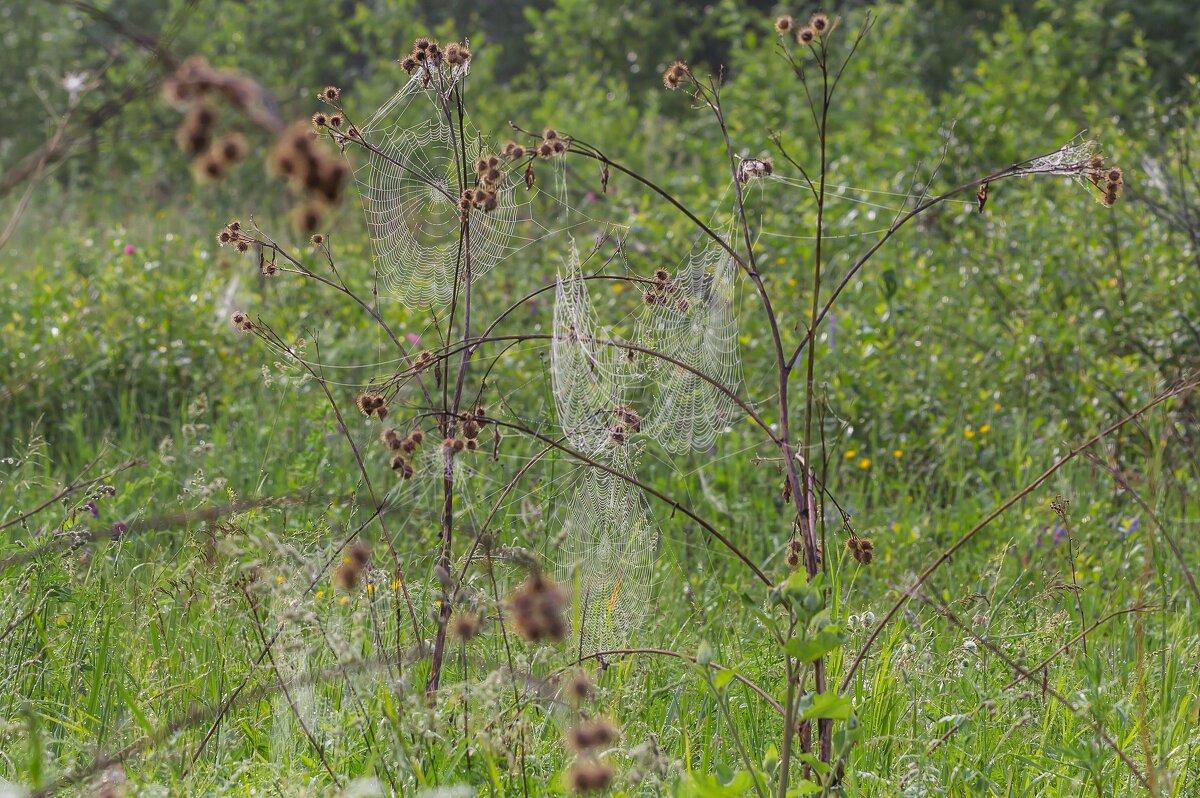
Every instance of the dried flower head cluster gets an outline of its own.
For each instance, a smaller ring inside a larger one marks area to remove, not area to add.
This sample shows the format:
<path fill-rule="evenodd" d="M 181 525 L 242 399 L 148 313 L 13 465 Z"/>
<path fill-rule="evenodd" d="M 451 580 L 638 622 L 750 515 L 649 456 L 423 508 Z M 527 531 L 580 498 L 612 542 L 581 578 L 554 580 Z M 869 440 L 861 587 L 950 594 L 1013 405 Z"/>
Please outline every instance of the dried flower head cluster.
<path fill-rule="evenodd" d="M 642 431 L 642 417 L 637 411 L 625 404 L 618 404 L 611 412 L 611 418 L 608 428 L 609 436 L 613 443 L 620 445 L 627 443 L 629 434 Z"/>
<path fill-rule="evenodd" d="M 277 140 L 271 153 L 270 165 L 274 172 L 287 181 L 296 192 L 304 195 L 305 200 L 293 210 L 296 228 L 307 234 L 313 234 L 320 226 L 329 207 L 342 199 L 350 176 L 350 170 L 346 162 L 335 154 L 317 146 L 318 133 L 303 122 L 296 122 L 289 126 Z M 341 119 L 340 115 L 317 114 L 322 117 L 327 126 L 331 117 Z"/>
<path fill-rule="evenodd" d="M 1088 161 L 1087 180 L 1101 192 L 1101 201 L 1107 207 L 1112 207 L 1118 199 L 1124 185 L 1123 171 L 1117 167 L 1105 167 L 1103 155 L 1095 155 Z"/>
<path fill-rule="evenodd" d="M 245 233 L 239 221 L 235 219 L 230 221 L 216 236 L 217 243 L 222 247 L 229 246 L 241 253 L 247 253 L 255 241 Z"/>
<path fill-rule="evenodd" d="M 608 747 L 615 743 L 619 736 L 617 728 L 610 722 L 602 718 L 583 719 L 567 731 L 567 741 L 571 748 L 579 752 L 584 752 Z"/>
<path fill-rule="evenodd" d="M 491 213 L 498 207 L 497 193 L 503 185 L 505 177 L 502 158 L 498 155 L 493 154 L 478 158 L 475 164 L 475 169 L 477 184 L 475 188 L 468 188 L 463 191 L 458 204 L 461 217 L 465 222 L 472 208 Z"/>
<path fill-rule="evenodd" d="M 653 286 L 643 293 L 643 303 L 648 306 L 666 306 L 671 303 L 672 295 L 675 289 L 675 285 L 668 270 L 660 268 L 653 272 Z M 681 312 L 686 312 L 690 303 L 686 296 L 681 296 L 676 299 L 682 301 L 683 305 L 677 308 Z"/>
<path fill-rule="evenodd" d="M 336 587 L 347 592 L 352 591 L 359 583 L 362 575 L 370 561 L 370 548 L 366 543 L 358 541 L 348 548 L 341 564 L 334 574 L 334 583 Z"/>
<path fill-rule="evenodd" d="M 227 174 L 231 167 L 245 159 L 249 149 L 246 138 L 241 132 L 233 131 L 218 135 L 219 116 L 216 103 L 222 101 L 257 125 L 269 125 L 272 118 L 266 110 L 261 89 L 253 80 L 234 73 L 213 68 L 202 57 L 193 57 L 184 61 L 163 84 L 163 96 L 167 102 L 185 114 L 174 136 L 180 150 L 193 159 L 193 167 L 197 178 L 207 181 L 219 180 Z"/>
<path fill-rule="evenodd" d="M 614 744 L 619 738 L 618 729 L 610 722 L 602 718 L 582 719 L 568 730 L 566 737 L 568 745 L 579 754 L 568 770 L 567 781 L 569 788 L 575 793 L 585 793 L 607 790 L 611 785 L 615 774 L 613 768 L 598 757 L 600 751 Z"/>
<path fill-rule="evenodd" d="M 583 671 L 577 671 L 563 684 L 562 691 L 564 697 L 572 703 L 578 705 L 592 700 L 595 695 L 595 689 L 591 681 Z"/>
<path fill-rule="evenodd" d="M 852 533 L 846 542 L 846 546 L 855 560 L 862 564 L 870 564 L 873 559 L 873 542 L 868 538 L 859 537 L 857 534 Z"/>
<path fill-rule="evenodd" d="M 424 440 L 424 433 L 419 429 L 415 429 L 406 437 L 401 438 L 397 430 L 393 428 L 385 428 L 379 437 L 392 454 L 389 463 L 390 467 L 404 480 L 410 479 L 414 476 L 415 470 L 411 462 L 412 456 L 420 447 Z"/>
<path fill-rule="evenodd" d="M 235 327 L 244 332 L 252 332 L 255 328 L 255 326 L 246 313 L 242 311 L 236 311 L 231 314 L 230 320 Z"/>
<path fill-rule="evenodd" d="M 801 540 L 793 538 L 789 542 L 787 546 L 787 552 L 785 557 L 785 561 L 789 569 L 794 570 L 798 568 L 803 561 L 803 556 L 804 546 Z"/>
<path fill-rule="evenodd" d="M 772 175 L 774 167 L 773 160 L 769 158 L 760 159 L 756 158 L 747 158 L 740 161 L 737 170 L 737 181 L 744 185 L 755 179 Z"/>
<path fill-rule="evenodd" d="M 612 767 L 608 764 L 595 759 L 585 757 L 576 760 L 571 766 L 567 774 L 567 785 L 573 792 L 580 793 L 599 792 L 607 790 L 611 785 L 615 775 Z"/>
<path fill-rule="evenodd" d="M 676 61 L 669 66 L 663 73 L 663 82 L 665 87 L 672 90 L 680 88 L 683 84 L 691 75 L 690 69 L 686 63 L 682 61 Z"/>
<path fill-rule="evenodd" d="M 460 70 L 468 67 L 472 56 L 471 52 L 466 43 L 450 43 L 443 51 L 438 42 L 425 37 L 417 37 L 411 50 L 401 61 L 402 68 L 411 75 L 419 71 L 427 85 L 432 79 L 434 72 L 442 66 Z"/>
<path fill-rule="evenodd" d="M 541 571 L 535 571 L 509 596 L 508 609 L 513 627 L 518 634 L 532 642 L 556 642 L 562 640 L 567 632 L 567 624 L 564 617 L 568 601 L 566 592 Z"/>
<path fill-rule="evenodd" d="M 552 127 L 547 127 L 542 134 L 541 141 L 535 149 L 536 156 L 544 159 L 551 158 L 566 152 L 569 147 L 569 142 L 561 136 L 557 130 Z"/>
<path fill-rule="evenodd" d="M 818 38 L 826 34 L 831 28 L 831 22 L 828 16 L 822 13 L 814 13 L 808 23 L 798 27 L 790 16 L 784 16 L 777 18 L 775 25 L 777 32 L 783 34 L 792 31 L 797 44 L 804 46 L 812 45 Z"/>
<path fill-rule="evenodd" d="M 479 635 L 482 630 L 482 620 L 476 612 L 467 611 L 456 614 L 449 623 L 450 631 L 453 637 L 464 642 L 472 639 Z"/>
<path fill-rule="evenodd" d="M 375 393 L 363 393 L 356 397 L 355 402 L 361 413 L 366 416 L 376 416 L 381 420 L 385 419 L 388 414 L 388 409 L 386 406 L 386 399 L 383 395 Z"/>

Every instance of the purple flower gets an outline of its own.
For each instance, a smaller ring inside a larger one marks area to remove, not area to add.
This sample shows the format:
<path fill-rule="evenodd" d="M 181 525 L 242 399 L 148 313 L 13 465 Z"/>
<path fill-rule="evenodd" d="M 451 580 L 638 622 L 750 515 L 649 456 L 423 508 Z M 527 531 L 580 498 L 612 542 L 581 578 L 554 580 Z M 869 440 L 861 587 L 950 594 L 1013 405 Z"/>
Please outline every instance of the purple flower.
<path fill-rule="evenodd" d="M 415 345 L 419 344 L 421 340 L 421 335 L 414 333 L 408 333 L 406 338 L 410 344 Z"/>
<path fill-rule="evenodd" d="M 1057 544 L 1063 540 L 1067 535 L 1067 528 L 1060 523 L 1055 523 L 1052 534 L 1052 544 Z"/>
<path fill-rule="evenodd" d="M 133 244 L 127 244 L 124 248 L 124 254 L 131 255 L 135 253 L 136 249 Z"/>
<path fill-rule="evenodd" d="M 98 518 L 99 513 L 98 506 L 94 500 L 90 500 L 84 505 L 94 518 Z"/>
<path fill-rule="evenodd" d="M 1124 540 L 1139 530 L 1140 524 L 1140 515 L 1129 519 L 1120 519 L 1116 525 L 1120 539 Z"/>
<path fill-rule="evenodd" d="M 128 525 L 122 521 L 115 521 L 111 527 L 111 534 L 114 539 L 118 538 L 127 531 Z"/>

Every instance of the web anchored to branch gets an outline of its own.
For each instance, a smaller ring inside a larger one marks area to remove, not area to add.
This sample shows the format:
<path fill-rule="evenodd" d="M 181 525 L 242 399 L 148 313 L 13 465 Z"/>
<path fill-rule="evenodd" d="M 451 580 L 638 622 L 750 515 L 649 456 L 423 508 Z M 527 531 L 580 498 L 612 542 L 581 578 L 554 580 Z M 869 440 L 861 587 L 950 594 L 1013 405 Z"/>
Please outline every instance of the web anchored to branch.
<path fill-rule="evenodd" d="M 364 208 L 377 268 L 395 297 L 410 307 L 448 303 L 466 267 L 459 236 L 460 214 L 457 203 L 460 192 L 461 154 L 455 130 L 435 117 L 410 128 L 397 121 L 383 131 L 358 175 Z M 511 185 L 497 191 L 497 207 L 489 213 L 471 210 L 468 233 L 471 277 L 482 276 L 508 253 L 518 218 L 527 216 Z M 466 141 L 467 159 L 482 150 L 479 140 L 470 134 Z"/>
<path fill-rule="evenodd" d="M 646 502 L 640 490 L 621 478 L 598 469 L 584 467 L 566 507 L 560 515 L 562 526 L 556 573 L 559 580 L 573 590 L 572 620 L 579 654 L 626 645 L 640 624 L 651 596 L 655 557 L 660 543 L 660 532 L 651 520 Z M 637 456 L 635 447 L 619 453 L 614 464 L 620 470 L 635 468 Z"/>
<path fill-rule="evenodd" d="M 656 270 L 636 325 L 636 346 L 659 355 L 633 350 L 598 321 L 582 272 L 578 250 L 573 243 L 556 287 L 551 369 L 556 409 L 564 433 L 574 446 L 625 473 L 634 473 L 644 441 L 632 437 L 641 432 L 673 453 L 711 449 L 718 433 L 728 426 L 736 407 L 722 387 L 733 389 L 741 378 L 737 349 L 736 266 L 728 253 L 711 241 L 691 252 L 674 275 L 665 269 Z M 575 628 L 580 654 L 627 645 L 648 605 L 652 557 L 660 541 L 641 492 L 620 478 L 595 468 L 586 469 L 562 518 L 562 548 L 557 568 L 560 578 L 576 588 Z M 629 404 L 633 396 L 644 396 L 649 409 L 645 418 Z"/>

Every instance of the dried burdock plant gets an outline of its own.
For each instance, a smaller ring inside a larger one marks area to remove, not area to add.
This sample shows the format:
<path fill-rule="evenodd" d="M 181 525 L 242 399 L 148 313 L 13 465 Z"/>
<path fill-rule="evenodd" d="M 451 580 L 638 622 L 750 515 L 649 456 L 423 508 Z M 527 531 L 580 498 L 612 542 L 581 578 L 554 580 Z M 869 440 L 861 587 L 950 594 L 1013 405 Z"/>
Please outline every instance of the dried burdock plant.
<path fill-rule="evenodd" d="M 716 692 L 736 678 L 782 716 L 777 795 L 788 795 L 801 750 L 817 789 L 831 789 L 860 729 L 846 688 L 883 628 L 953 552 L 1017 499 L 1008 502 L 933 562 L 875 627 L 835 685 L 827 667 L 845 638 L 830 614 L 831 571 L 843 558 L 823 555 L 822 520 L 832 498 L 815 434 L 820 368 L 818 336 L 835 303 L 885 245 L 914 219 L 950 200 L 985 206 L 997 184 L 1015 178 L 1057 176 L 1078 182 L 1111 206 L 1126 185 L 1121 170 L 1105 163 L 1094 142 L 1080 139 L 941 191 L 910 194 L 889 225 L 836 274 L 830 267 L 831 110 L 846 70 L 875 21 L 869 13 L 849 36 L 837 17 L 816 12 L 803 24 L 787 14 L 774 20 L 778 51 L 812 120 L 813 154 L 795 157 L 782 134 L 774 134 L 775 155 L 742 156 L 727 119 L 721 83 L 677 60 L 665 70 L 662 81 L 709 115 L 722 143 L 727 194 L 714 215 L 705 214 L 571 131 L 514 127 L 514 139 L 500 147 L 473 128 L 464 91 L 474 56 L 467 44 L 417 39 L 400 64 L 407 78 L 399 92 L 363 121 L 346 108 L 353 93 L 326 86 L 310 121 L 277 127 L 269 166 L 304 198 L 296 220 L 315 262 L 256 225 L 232 222 L 217 234 L 219 243 L 256 256 L 262 274 L 291 277 L 331 290 L 362 311 L 394 350 L 393 364 L 351 389 L 326 377 L 320 354 L 306 355 L 259 316 L 236 312 L 230 320 L 317 383 L 351 451 L 380 545 L 386 542 L 397 596 L 392 634 L 428 658 L 427 693 L 439 690 L 449 642 L 493 633 L 503 636 L 511 680 L 517 683 L 510 633 L 532 645 L 559 643 L 577 662 L 605 653 L 669 656 L 694 662 Z M 710 678 L 725 671 L 706 649 L 693 656 L 630 646 L 650 602 L 662 511 L 724 547 L 759 581 L 776 623 L 787 696 L 781 702 L 742 676 Z M 710 451 L 734 423 L 746 421 L 783 471 L 786 547 L 780 580 L 689 501 L 643 481 L 637 472 L 647 449 L 673 454 Z M 599 164 L 601 192 L 615 179 L 633 182 L 691 225 L 696 240 L 679 260 L 658 260 L 640 274 L 623 268 L 628 232 L 580 213 L 561 194 L 569 161 Z M 778 188 L 811 196 L 813 245 L 803 320 L 781 323 L 754 227 L 753 193 Z M 503 526 L 518 487 L 543 462 L 566 459 L 573 466 L 549 530 L 548 562 L 505 539 Z M 544 419 L 522 417 L 495 366 L 514 347 L 547 345 L 556 434 L 546 433 Z M 371 272 L 362 289 L 343 269 L 321 227 L 324 210 L 354 186 L 359 190 L 372 250 Z M 189 114 L 179 144 L 194 157 L 220 156 L 201 169 L 218 171 L 245 157 L 246 142 L 217 135 L 211 92 L 182 81 L 172 92 Z M 436 521 L 437 535 L 414 544 L 433 576 L 419 611 L 409 590 L 383 498 L 392 489 Z M 596 754 L 618 736 L 608 722 L 581 717 L 566 736 L 578 755 L 566 774 L 567 785 L 578 793 L 608 789 L 615 771 Z M 485 289 L 487 279 L 530 241 L 550 242 L 563 261 L 554 282 L 511 297 Z M 755 376 L 767 375 L 768 395 L 747 397 L 740 340 L 751 313 L 766 335 L 770 362 L 753 364 Z M 589 292 L 595 283 L 628 286 L 630 326 L 606 325 Z M 430 321 L 422 337 L 400 336 L 378 301 L 382 291 Z M 548 294 L 554 302 L 547 332 L 511 327 Z M 365 565 L 350 547 L 334 576 L 341 588 L 354 588 Z M 846 551 L 864 567 L 874 562 L 874 543 L 847 528 Z M 557 693 L 578 709 L 592 699 L 591 682 L 578 675 Z M 597 236 L 587 251 L 568 232 L 586 222 Z M 487 469 L 506 477 L 481 496 L 475 479 Z M 503 621 L 485 628 L 480 591 Z M 1192 385 L 1175 387 L 1099 437 Z M 507 474 L 500 459 L 502 437 L 517 469 Z M 641 773 L 655 771 L 661 758 L 656 747 Z M 501 587 L 513 564 L 522 582 Z M 1015 498 L 1036 489 L 1065 459 Z M 508 305 L 496 313 L 496 294 Z"/>

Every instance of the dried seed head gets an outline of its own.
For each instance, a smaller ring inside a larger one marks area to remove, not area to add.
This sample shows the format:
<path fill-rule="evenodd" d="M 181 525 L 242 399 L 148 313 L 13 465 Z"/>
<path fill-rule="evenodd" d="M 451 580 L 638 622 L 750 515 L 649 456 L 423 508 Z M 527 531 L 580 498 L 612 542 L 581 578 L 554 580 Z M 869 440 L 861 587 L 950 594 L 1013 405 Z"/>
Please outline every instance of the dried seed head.
<path fill-rule="evenodd" d="M 314 246 L 318 247 L 322 247 L 325 243 L 325 238 L 323 234 L 319 233 L 316 233 L 311 236 L 310 241 Z"/>
<path fill-rule="evenodd" d="M 785 33 L 789 31 L 793 28 L 793 18 L 789 15 L 780 15 L 775 21 L 775 30 L 780 33 Z"/>
<path fill-rule="evenodd" d="M 411 75 L 415 71 L 418 66 L 418 60 L 413 56 L 408 54 L 401 62 L 402 69 Z"/>
<path fill-rule="evenodd" d="M 334 572 L 334 584 L 336 588 L 345 592 L 352 592 L 357 586 L 361 572 L 361 569 L 352 568 L 344 564 Z"/>
<path fill-rule="evenodd" d="M 580 671 L 575 674 L 566 684 L 564 690 L 566 694 L 574 703 L 578 704 L 591 700 L 594 695 L 594 687 L 584 672 Z"/>
<path fill-rule="evenodd" d="M 796 30 L 796 40 L 798 44 L 805 45 L 810 45 L 815 39 L 817 34 L 814 28 L 810 25 L 807 25 Z"/>
<path fill-rule="evenodd" d="M 509 596 L 508 609 L 513 627 L 517 633 L 531 642 L 560 641 L 568 631 L 564 616 L 568 601 L 567 593 L 541 572 L 534 572 Z"/>
<path fill-rule="evenodd" d="M 602 718 L 596 718 L 582 721 L 568 731 L 567 739 L 571 747 L 577 751 L 584 751 L 611 746 L 618 738 L 618 730 L 614 725 Z"/>
<path fill-rule="evenodd" d="M 689 73 L 689 69 L 686 63 L 682 61 L 676 61 L 669 66 L 665 71 L 663 75 L 663 82 L 665 87 L 673 90 L 680 87 Z"/>
<path fill-rule="evenodd" d="M 860 537 L 852 532 L 846 543 L 847 547 L 856 561 L 863 564 L 870 564 L 873 559 L 873 542 L 869 539 Z"/>
<path fill-rule="evenodd" d="M 318 129 L 325 128 L 328 124 L 329 119 L 328 115 L 323 112 L 318 111 L 312 115 L 311 120 L 314 127 Z"/>
<path fill-rule="evenodd" d="M 472 612 L 464 612 L 456 615 L 450 622 L 450 629 L 453 636 L 457 639 L 464 641 L 470 640 L 478 635 L 482 629 L 482 625 L 480 617 Z"/>
<path fill-rule="evenodd" d="M 334 129 L 340 129 L 344 122 L 344 117 L 340 114 L 336 114 L 329 115 L 328 122 L 329 126 Z"/>
<path fill-rule="evenodd" d="M 410 433 L 409 438 L 414 444 L 419 445 L 423 443 L 424 437 L 423 431 L 419 429 L 415 429 Z"/>
<path fill-rule="evenodd" d="M 390 461 L 390 468 L 394 471 L 401 471 L 407 463 L 406 458 L 400 454 L 395 454 Z"/>
<path fill-rule="evenodd" d="M 324 88 L 318 96 L 318 98 L 328 103 L 333 104 L 340 98 L 340 89 L 332 84 Z"/>
<path fill-rule="evenodd" d="M 366 566 L 370 558 L 370 548 L 365 542 L 357 541 L 347 550 L 346 564 L 351 564 L 360 569 Z"/>
<path fill-rule="evenodd" d="M 198 178 L 206 182 L 214 182 L 219 180 L 224 176 L 225 170 L 225 164 L 214 153 L 210 153 L 194 161 L 195 172 Z"/>
<path fill-rule="evenodd" d="M 467 451 L 472 452 L 477 451 L 479 447 L 479 443 L 477 439 L 466 439 L 465 443 L 465 447 Z"/>
<path fill-rule="evenodd" d="M 829 17 L 823 13 L 816 13 L 810 18 L 809 25 L 816 33 L 821 34 L 828 30 L 830 25 Z"/>
<path fill-rule="evenodd" d="M 593 759 L 579 759 L 572 764 L 567 775 L 567 785 L 573 792 L 580 793 L 597 792 L 606 790 L 611 786 L 614 776 L 613 768 L 607 764 Z"/>
<path fill-rule="evenodd" d="M 312 235 L 319 228 L 323 219 L 324 208 L 317 203 L 309 202 L 296 208 L 293 213 L 293 222 L 296 228 L 302 233 Z"/>
<path fill-rule="evenodd" d="M 231 314 L 230 320 L 233 325 L 244 331 L 249 331 L 253 329 L 253 325 L 246 313 L 242 311 L 236 311 Z"/>
<path fill-rule="evenodd" d="M 244 158 L 248 150 L 247 141 L 241 133 L 232 133 L 225 136 L 214 145 L 214 154 L 227 164 L 237 163 Z"/>

